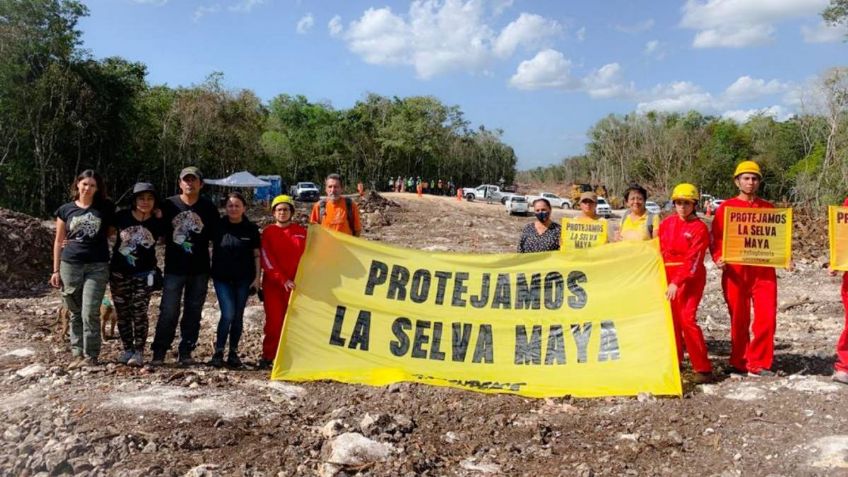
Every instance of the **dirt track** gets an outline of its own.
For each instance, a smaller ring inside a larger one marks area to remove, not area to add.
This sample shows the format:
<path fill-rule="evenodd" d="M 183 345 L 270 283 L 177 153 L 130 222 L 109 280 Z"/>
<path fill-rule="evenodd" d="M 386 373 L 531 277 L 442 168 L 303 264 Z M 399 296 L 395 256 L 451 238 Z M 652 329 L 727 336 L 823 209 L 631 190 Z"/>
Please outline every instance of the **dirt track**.
<path fill-rule="evenodd" d="M 67 346 L 54 340 L 53 323 L 58 294 L 0 300 L 0 438 L 0 475 L 64 474 L 85 475 L 304 475 L 316 474 L 409 475 L 848 475 L 848 387 L 830 382 L 833 347 L 842 326 L 842 309 L 838 297 L 838 281 L 821 270 L 821 261 L 804 261 L 791 272 L 780 271 L 776 368 L 783 376 L 761 379 L 723 377 L 720 383 L 695 387 L 686 382 L 683 399 L 628 398 L 539 400 L 406 384 L 378 388 L 325 382 L 296 385 L 270 382 L 258 371 L 220 371 L 206 366 L 130 369 L 114 363 L 120 343 L 107 340 L 102 356 L 107 364 L 91 370 L 66 371 Z M 403 194 L 385 194 L 403 206 L 365 220 L 392 225 L 371 227 L 364 236 L 369 239 L 434 251 L 492 252 L 514 250 L 519 230 L 530 218 L 509 217 L 501 206 Z M 708 263 L 709 279 L 700 314 L 711 355 L 720 368 L 726 367 L 729 325 L 715 270 Z M 246 362 L 258 358 L 263 318 L 258 302 L 249 303 L 242 349 Z M 204 315 L 202 342 L 209 343 L 217 316 L 211 291 Z M 344 444 L 362 444 L 357 456 L 344 455 Z M 209 359 L 209 345 L 199 348 L 198 358 Z M 151 308 L 151 324 L 155 323 L 157 298 Z M 374 442 L 363 441 L 349 432 L 362 433 Z"/>

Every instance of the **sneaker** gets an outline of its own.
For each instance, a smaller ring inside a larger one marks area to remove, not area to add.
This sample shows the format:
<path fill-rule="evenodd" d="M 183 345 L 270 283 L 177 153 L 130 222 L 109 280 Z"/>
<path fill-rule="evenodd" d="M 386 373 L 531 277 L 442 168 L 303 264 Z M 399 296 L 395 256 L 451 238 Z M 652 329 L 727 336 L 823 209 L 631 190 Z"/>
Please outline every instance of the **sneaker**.
<path fill-rule="evenodd" d="M 220 368 L 224 366 L 223 351 L 216 351 L 213 355 L 209 363 L 212 366 L 216 368 Z"/>
<path fill-rule="evenodd" d="M 127 362 L 127 365 L 137 367 L 142 367 L 144 363 L 143 358 L 143 353 L 140 351 L 135 351 L 132 356 Z"/>
<path fill-rule="evenodd" d="M 228 367 L 236 369 L 243 367 L 243 364 L 239 357 L 236 353 L 230 352 L 228 356 L 226 363 Z"/>
<path fill-rule="evenodd" d="M 153 366 L 160 366 L 164 364 L 165 357 L 165 353 L 156 352 L 154 351 L 152 359 L 150 363 Z"/>
<path fill-rule="evenodd" d="M 81 356 L 74 356 L 70 362 L 67 366 L 67 369 L 78 369 L 83 366 L 83 364 L 85 360 L 85 358 Z"/>
<path fill-rule="evenodd" d="M 843 384 L 848 384 L 848 372 L 839 370 L 835 370 L 832 376 L 832 380 Z"/>
<path fill-rule="evenodd" d="M 772 377 L 776 376 L 776 373 L 766 368 L 758 370 L 749 370 L 748 377 L 752 377 L 756 378 L 761 377 Z"/>
<path fill-rule="evenodd" d="M 128 361 L 133 357 L 134 353 L 134 351 L 130 350 L 125 350 L 120 354 L 118 358 L 118 362 L 122 364 L 128 364 Z"/>
<path fill-rule="evenodd" d="M 690 378 L 690 382 L 697 384 L 706 384 L 714 382 L 714 377 L 712 372 L 694 372 Z"/>
<path fill-rule="evenodd" d="M 85 358 L 84 358 L 80 367 L 83 368 L 87 368 L 96 367 L 100 365 L 100 363 L 97 357 L 89 356 Z"/>
<path fill-rule="evenodd" d="M 257 370 L 268 370 L 272 369 L 273 365 L 273 361 L 264 359 L 265 358 L 262 358 L 258 361 L 257 366 Z"/>
<path fill-rule="evenodd" d="M 193 358 L 192 358 L 190 354 L 180 354 L 178 358 L 178 362 L 180 366 L 191 366 L 197 363 L 196 362 Z"/>

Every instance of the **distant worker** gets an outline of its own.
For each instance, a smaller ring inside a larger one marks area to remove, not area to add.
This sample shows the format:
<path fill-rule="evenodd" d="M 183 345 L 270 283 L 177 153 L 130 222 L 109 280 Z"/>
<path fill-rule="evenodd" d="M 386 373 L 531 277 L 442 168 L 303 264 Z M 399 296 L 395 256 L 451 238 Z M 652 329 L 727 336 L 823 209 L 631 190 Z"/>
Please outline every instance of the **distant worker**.
<path fill-rule="evenodd" d="M 645 206 L 648 195 L 645 189 L 637 184 L 631 184 L 626 190 L 624 194 L 624 199 L 628 209 L 623 216 L 619 230 L 616 236 L 616 240 L 649 240 L 656 237 L 657 230 L 659 223 L 659 217 L 651 212 L 647 211 Z"/>
<path fill-rule="evenodd" d="M 704 259 L 709 247 L 710 239 L 708 228 L 696 215 L 695 210 L 699 197 L 698 189 L 692 184 L 683 183 L 673 188 L 672 199 L 676 213 L 663 220 L 659 228 L 660 250 L 664 261 L 668 286 L 666 295 L 671 305 L 678 357 L 678 361 L 682 362 L 684 348 L 688 354 L 694 374 L 692 381 L 699 384 L 713 381 L 712 367 L 702 331 L 697 322 L 697 310 L 702 297 L 706 281 L 706 270 L 704 264 Z"/>
<path fill-rule="evenodd" d="M 360 198 L 364 198 L 364 186 L 362 182 L 360 180 L 357 184 L 357 191 L 360 197 Z"/>
<path fill-rule="evenodd" d="M 325 180 L 325 186 L 326 198 L 318 201 L 313 207 L 310 218 L 310 223 L 318 224 L 327 229 L 355 236 L 360 236 L 362 228 L 358 206 L 349 198 L 343 196 L 343 184 L 339 174 L 329 174 Z"/>
<path fill-rule="evenodd" d="M 550 203 L 547 199 L 540 198 L 532 202 L 535 218 L 533 222 L 526 225 L 523 229 L 519 240 L 518 249 L 518 253 L 529 253 L 560 250 L 560 246 L 561 226 L 557 223 L 552 221 L 552 211 Z"/>
<path fill-rule="evenodd" d="M 759 165 L 752 161 L 743 161 L 737 167 L 734 174 L 734 181 L 740 192 L 737 196 L 725 201 L 716 209 L 712 227 L 712 256 L 716 266 L 722 270 L 722 287 L 731 320 L 731 345 L 730 364 L 736 372 L 746 373 L 750 376 L 775 376 L 771 369 L 773 361 L 777 306 L 777 284 L 775 268 L 725 263 L 722 256 L 724 224 L 724 212 L 727 207 L 756 208 L 774 208 L 773 204 L 758 197 L 757 193 L 761 183 L 762 175 Z M 754 317 L 751 321 L 751 308 L 753 304 Z"/>
<path fill-rule="evenodd" d="M 421 198 L 422 196 L 423 191 L 424 187 L 424 183 L 423 183 L 419 180 L 417 183 L 416 188 L 416 192 L 418 197 Z"/>
<path fill-rule="evenodd" d="M 843 305 L 845 312 L 845 324 L 842 332 L 836 347 L 837 358 L 834 367 L 834 372 L 832 376 L 832 380 L 843 384 L 848 384 L 848 272 L 843 272 L 842 278 L 841 295 Z M 843 206 L 848 207 L 848 197 L 843 201 Z M 836 271 L 832 269 L 831 274 L 836 275 Z"/>

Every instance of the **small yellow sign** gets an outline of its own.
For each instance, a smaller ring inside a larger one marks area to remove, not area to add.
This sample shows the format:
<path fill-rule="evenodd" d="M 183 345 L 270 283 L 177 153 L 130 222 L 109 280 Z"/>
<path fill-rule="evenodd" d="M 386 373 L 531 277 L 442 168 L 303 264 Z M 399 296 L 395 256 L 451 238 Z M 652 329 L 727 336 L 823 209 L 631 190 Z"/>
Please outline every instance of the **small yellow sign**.
<path fill-rule="evenodd" d="M 571 218 L 562 218 L 561 251 L 567 252 L 572 250 L 587 249 L 608 243 L 608 222 L 604 219 L 593 220 L 589 219 Z"/>
<path fill-rule="evenodd" d="M 848 207 L 836 206 L 829 206 L 828 210 L 829 222 L 829 229 L 828 234 L 829 238 L 830 266 L 831 270 L 848 271 Z"/>
<path fill-rule="evenodd" d="M 727 207 L 724 211 L 724 234 L 722 248 L 722 256 L 725 262 L 756 266 L 779 268 L 788 268 L 791 260 L 792 222 L 792 208 L 749 208 Z"/>

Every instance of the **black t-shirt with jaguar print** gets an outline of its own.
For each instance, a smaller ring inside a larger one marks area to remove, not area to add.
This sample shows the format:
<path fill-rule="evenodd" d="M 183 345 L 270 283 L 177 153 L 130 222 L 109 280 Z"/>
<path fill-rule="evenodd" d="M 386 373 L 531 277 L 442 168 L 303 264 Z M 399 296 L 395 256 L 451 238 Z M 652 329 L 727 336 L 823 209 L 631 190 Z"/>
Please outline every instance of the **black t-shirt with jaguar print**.
<path fill-rule="evenodd" d="M 53 214 L 64 222 L 66 237 L 66 243 L 62 250 L 61 260 L 73 263 L 93 263 L 109 261 L 108 229 L 113 223 L 115 206 L 110 200 L 97 202 L 86 208 L 81 208 L 74 202 L 67 203 L 61 206 Z"/>
<path fill-rule="evenodd" d="M 167 229 L 166 236 L 165 274 L 184 275 L 208 274 L 210 270 L 210 264 L 209 245 L 219 221 L 220 216 L 218 210 L 210 200 L 202 196 L 192 205 L 185 204 L 178 195 L 167 198 L 163 203 L 162 212 Z"/>
<path fill-rule="evenodd" d="M 129 209 L 118 211 L 115 217 L 115 226 L 117 230 L 116 241 L 113 250 L 111 264 L 111 271 L 131 275 L 149 272 L 154 269 L 156 264 L 155 245 L 164 232 L 164 225 L 163 220 L 152 216 L 143 221 L 137 220 Z"/>

